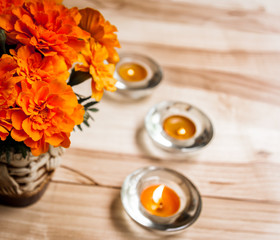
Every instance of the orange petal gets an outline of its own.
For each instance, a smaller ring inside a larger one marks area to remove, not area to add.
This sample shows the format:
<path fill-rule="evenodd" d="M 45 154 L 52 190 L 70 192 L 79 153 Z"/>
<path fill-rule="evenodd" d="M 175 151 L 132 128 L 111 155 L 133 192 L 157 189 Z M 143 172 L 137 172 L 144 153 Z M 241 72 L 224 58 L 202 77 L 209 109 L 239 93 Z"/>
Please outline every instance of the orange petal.
<path fill-rule="evenodd" d="M 49 147 L 49 144 L 45 142 L 41 139 L 40 141 L 34 141 L 30 138 L 29 138 L 24 141 L 25 145 L 31 148 L 31 151 L 34 156 L 39 156 L 39 155 L 44 153 L 48 151 Z"/>
<path fill-rule="evenodd" d="M 36 96 L 34 98 L 34 102 L 39 105 L 40 105 L 45 102 L 47 97 L 49 94 L 49 90 L 48 86 L 44 86 L 40 88 L 39 87 L 37 94 L 36 92 Z"/>
<path fill-rule="evenodd" d="M 71 114 L 71 119 L 74 119 L 75 123 L 75 125 L 78 125 L 82 123 L 84 118 L 84 115 L 85 111 L 83 106 L 79 104 L 75 109 L 72 115 Z"/>
<path fill-rule="evenodd" d="M 14 24 L 16 20 L 16 18 L 14 16 L 10 15 L 0 15 L 0 28 L 2 28 L 8 32 L 12 31 L 14 28 Z"/>
<path fill-rule="evenodd" d="M 12 123 L 13 127 L 17 130 L 21 130 L 22 128 L 22 123 L 26 118 L 26 116 L 24 112 L 20 111 L 14 111 L 12 114 Z"/>
<path fill-rule="evenodd" d="M 51 145 L 57 147 L 55 146 L 59 146 L 60 143 L 63 142 L 64 138 L 61 134 L 55 134 L 49 137 L 46 137 L 46 142 L 50 143 Z"/>
<path fill-rule="evenodd" d="M 5 141 L 8 135 L 9 135 L 9 131 L 5 128 L 1 126 L 0 127 L 0 139 L 3 141 Z"/>
<path fill-rule="evenodd" d="M 44 142 L 42 142 L 42 144 L 41 142 L 37 148 L 31 148 L 31 151 L 34 156 L 38 156 L 48 151 L 49 147 L 49 144 Z"/>
<path fill-rule="evenodd" d="M 103 95 L 103 89 L 101 90 L 97 90 L 96 88 L 96 84 L 94 80 L 92 80 L 91 84 L 92 92 L 92 96 L 90 96 L 96 100 L 96 101 L 100 101 Z"/>
<path fill-rule="evenodd" d="M 97 32 L 100 34 L 101 34 L 101 38 L 104 34 L 104 31 L 102 26 L 99 25 L 99 22 L 104 22 L 104 18 L 100 12 L 96 10 L 90 8 L 80 9 L 79 11 L 82 17 L 79 25 L 82 29 L 86 31 L 92 33 L 90 34 L 94 34 Z M 100 31 L 97 31 L 98 29 Z"/>
<path fill-rule="evenodd" d="M 11 133 L 11 136 L 14 140 L 19 142 L 22 141 L 26 140 L 29 136 L 22 130 L 19 130 L 13 129 Z"/>
<path fill-rule="evenodd" d="M 70 146 L 71 142 L 69 138 L 70 135 L 68 135 L 64 134 L 66 135 L 64 140 L 60 145 L 65 148 L 68 148 Z"/>
<path fill-rule="evenodd" d="M 33 129 L 32 127 L 32 123 L 30 119 L 28 118 L 24 120 L 22 124 L 23 130 L 31 137 L 33 141 L 37 141 L 41 139 L 43 134 L 39 131 Z"/>
<path fill-rule="evenodd" d="M 64 118 L 64 119 L 61 120 L 61 118 L 59 124 L 60 129 L 63 129 L 63 132 L 72 132 L 74 127 L 75 123 L 72 119 L 68 118 Z"/>
<path fill-rule="evenodd" d="M 116 64 L 118 61 L 119 63 L 120 58 L 116 50 L 114 49 L 110 52 L 109 53 L 109 58 L 107 59 L 109 63 Z"/>

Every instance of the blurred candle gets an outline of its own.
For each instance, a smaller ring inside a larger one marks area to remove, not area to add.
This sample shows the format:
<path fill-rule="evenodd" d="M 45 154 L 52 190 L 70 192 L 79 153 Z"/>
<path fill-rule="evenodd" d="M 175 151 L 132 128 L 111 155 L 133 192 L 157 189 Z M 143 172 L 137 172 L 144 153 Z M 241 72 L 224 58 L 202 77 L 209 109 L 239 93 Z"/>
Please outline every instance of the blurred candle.
<path fill-rule="evenodd" d="M 118 73 L 121 78 L 126 81 L 135 82 L 137 82 L 143 80 L 147 77 L 147 71 L 144 66 L 141 65 L 136 63 L 128 62 L 126 62 L 124 63 L 118 67 Z"/>
<path fill-rule="evenodd" d="M 169 217 L 173 215 L 177 212 L 180 207 L 180 199 L 176 193 L 172 189 L 168 187 L 163 184 L 159 185 L 152 185 L 143 190 L 141 194 L 140 199 L 141 203 L 146 210 L 152 215 L 153 215 L 161 217 Z"/>
<path fill-rule="evenodd" d="M 178 140 L 185 140 L 190 138 L 193 137 L 196 131 L 196 127 L 194 123 L 188 118 L 184 116 L 178 115 L 172 115 L 164 120 L 163 124 L 163 128 L 166 133 L 170 136 Z"/>

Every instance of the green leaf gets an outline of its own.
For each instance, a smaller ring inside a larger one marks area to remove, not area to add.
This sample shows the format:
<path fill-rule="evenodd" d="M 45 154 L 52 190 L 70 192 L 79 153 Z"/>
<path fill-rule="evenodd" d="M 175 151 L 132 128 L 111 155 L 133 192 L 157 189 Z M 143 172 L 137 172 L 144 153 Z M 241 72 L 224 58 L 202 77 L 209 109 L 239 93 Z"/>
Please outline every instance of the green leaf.
<path fill-rule="evenodd" d="M 87 121 L 89 118 L 89 113 L 86 111 L 84 115 L 84 121 Z"/>
<path fill-rule="evenodd" d="M 84 102 L 85 101 L 89 100 L 91 97 L 90 95 L 89 97 L 81 98 L 78 100 L 79 105 L 80 104 Z"/>
<path fill-rule="evenodd" d="M 82 127 L 80 126 L 82 125 L 77 125 L 78 129 L 81 131 L 83 131 Z"/>
<path fill-rule="evenodd" d="M 97 103 L 99 102 L 93 101 L 95 102 L 90 102 L 84 105 L 84 108 L 87 109 L 92 106 L 96 104 Z"/>
<path fill-rule="evenodd" d="M 86 109 L 92 112 L 98 112 L 100 110 L 96 108 L 88 108 L 90 109 Z"/>
<path fill-rule="evenodd" d="M 26 146 L 23 142 L 18 142 L 14 140 L 9 136 L 8 136 L 5 141 L 1 141 L 0 139 L 0 156 L 4 154 L 5 154 L 6 159 L 9 164 L 10 162 L 10 152 L 19 153 L 25 158 L 30 150 L 30 148 Z"/>
<path fill-rule="evenodd" d="M 89 114 L 89 118 L 93 120 L 94 120 L 92 116 Z"/>
<path fill-rule="evenodd" d="M 82 131 L 83 130 L 81 126 L 83 124 L 84 124 L 88 127 L 90 127 L 89 120 L 93 120 L 94 122 L 94 119 L 89 112 L 96 112 L 99 110 L 96 108 L 89 108 L 92 106 L 98 103 L 97 101 L 91 101 L 93 102 L 88 102 L 88 103 L 84 105 L 85 110 L 83 123 L 80 125 L 75 126 L 80 130 Z M 84 98 L 79 96 L 80 95 L 77 95 L 79 99 L 80 104 L 81 103 L 89 99 L 91 98 L 89 97 Z"/>
<path fill-rule="evenodd" d="M 77 85 L 89 79 L 90 77 L 91 79 L 91 76 L 88 72 L 76 71 L 73 69 L 71 73 L 70 78 L 68 82 L 68 85 L 72 86 Z"/>
<path fill-rule="evenodd" d="M 83 122 L 87 127 L 91 127 L 90 126 L 87 120 Z"/>
<path fill-rule="evenodd" d="M 6 54 L 6 46 L 5 48 L 6 36 L 5 31 L 1 29 L 0 32 L 0 57 L 4 54 Z"/>

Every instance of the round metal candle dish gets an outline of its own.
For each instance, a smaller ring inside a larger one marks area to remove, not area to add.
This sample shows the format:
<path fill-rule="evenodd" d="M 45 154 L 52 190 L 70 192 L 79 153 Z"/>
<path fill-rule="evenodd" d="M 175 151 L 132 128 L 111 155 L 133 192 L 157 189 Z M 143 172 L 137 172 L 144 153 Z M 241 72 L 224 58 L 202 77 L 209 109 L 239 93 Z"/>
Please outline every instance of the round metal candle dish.
<path fill-rule="evenodd" d="M 120 61 L 116 65 L 116 69 L 114 75 L 114 77 L 118 80 L 116 84 L 117 92 L 120 93 L 126 97 L 133 99 L 137 99 L 142 98 L 148 96 L 157 85 L 161 82 L 162 78 L 162 72 L 160 67 L 155 61 L 148 57 L 143 55 L 132 53 L 120 53 Z M 122 65 L 127 63 L 132 63 L 137 64 L 143 67 L 147 72 L 146 77 L 142 80 L 133 82 L 125 80 L 119 75 L 119 69 Z"/>
<path fill-rule="evenodd" d="M 149 136 L 155 144 L 165 150 L 173 152 L 178 152 L 185 153 L 200 149 L 205 146 L 209 143 L 213 136 L 213 127 L 211 122 L 207 116 L 200 110 L 194 106 L 187 103 L 182 102 L 170 101 L 164 101 L 151 108 L 146 116 L 145 121 L 145 127 L 147 132 Z M 179 115 L 187 118 L 191 120 L 195 125 L 196 131 L 192 137 L 185 140 L 179 140 L 174 138 L 170 136 L 165 132 L 163 128 L 163 124 L 164 120 L 173 115 Z"/>
<path fill-rule="evenodd" d="M 200 195 L 198 191 L 191 181 L 181 174 L 173 170 L 165 168 L 151 166 L 137 170 L 128 176 L 124 181 L 121 192 L 121 198 L 123 206 L 128 215 L 135 221 L 142 226 L 148 229 L 167 234 L 176 233 L 187 228 L 193 223 L 194 223 L 199 216 L 201 211 L 202 203 Z M 148 186 L 155 184 L 164 184 L 174 190 L 178 194 L 181 203 L 178 212 L 169 217 L 160 217 L 149 214 L 142 205 L 140 199 L 141 192 Z"/>

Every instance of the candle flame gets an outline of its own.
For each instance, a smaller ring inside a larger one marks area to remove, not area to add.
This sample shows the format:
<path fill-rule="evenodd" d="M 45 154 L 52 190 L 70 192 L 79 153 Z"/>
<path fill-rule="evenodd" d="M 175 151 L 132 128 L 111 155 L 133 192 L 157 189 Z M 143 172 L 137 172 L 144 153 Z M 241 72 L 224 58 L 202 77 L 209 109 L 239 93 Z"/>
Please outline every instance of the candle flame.
<path fill-rule="evenodd" d="M 154 190 L 152 198 L 154 202 L 158 205 L 159 208 L 162 203 L 162 197 L 163 191 L 165 187 L 166 186 L 162 184 Z"/>
<path fill-rule="evenodd" d="M 127 73 L 129 76 L 133 76 L 135 72 L 133 69 L 128 69 Z"/>
<path fill-rule="evenodd" d="M 177 130 L 177 134 L 180 135 L 185 135 L 186 133 L 186 129 L 185 128 L 181 128 Z"/>

